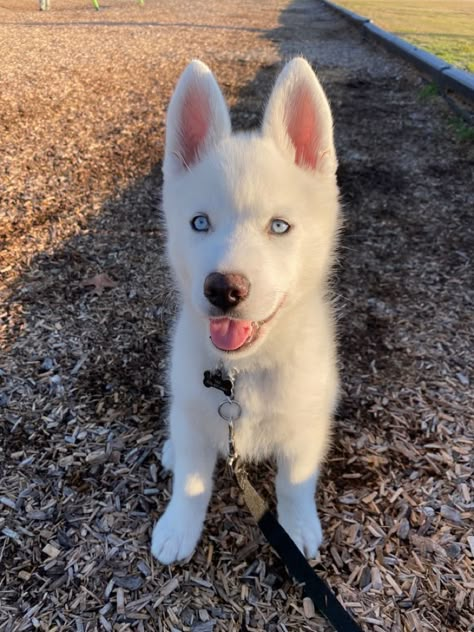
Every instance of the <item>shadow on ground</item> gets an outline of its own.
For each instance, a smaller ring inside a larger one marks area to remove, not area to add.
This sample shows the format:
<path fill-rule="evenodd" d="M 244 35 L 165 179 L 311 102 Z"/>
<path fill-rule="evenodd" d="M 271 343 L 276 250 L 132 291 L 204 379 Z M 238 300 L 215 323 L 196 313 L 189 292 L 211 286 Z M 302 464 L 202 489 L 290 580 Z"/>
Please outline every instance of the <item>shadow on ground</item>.
<path fill-rule="evenodd" d="M 411 464 L 406 454 L 389 452 L 394 439 L 395 413 L 411 417 L 406 440 L 416 442 L 427 407 L 414 414 L 410 408 L 418 396 L 434 411 L 451 412 L 445 397 L 429 385 L 465 369 L 465 356 L 455 338 L 438 340 L 441 331 L 455 331 L 469 300 L 458 295 L 459 284 L 467 278 L 466 257 L 473 230 L 467 228 L 467 212 L 457 205 L 473 162 L 451 135 L 443 118 L 431 119 L 437 106 L 417 101 L 417 84 L 410 72 L 390 64 L 364 74 L 357 64 L 342 66 L 335 45 L 344 39 L 345 24 L 308 11 L 308 3 L 296 1 L 281 14 L 280 27 L 261 36 L 274 44 L 283 58 L 302 52 L 316 66 L 333 106 L 340 166 L 338 171 L 346 220 L 334 288 L 338 307 L 343 395 L 324 484 L 340 497 L 376 489 L 394 470 L 401 479 Z M 42 497 L 54 499 L 54 511 L 47 516 L 51 537 L 62 538 L 66 549 L 79 538 L 78 528 L 89 520 L 81 507 L 93 498 L 104 503 L 114 493 L 141 527 L 138 539 L 141 546 L 147 548 L 151 523 L 169 496 L 157 460 L 166 403 L 166 351 L 175 303 L 163 255 L 163 232 L 158 213 L 162 163 L 158 159 L 149 173 L 106 202 L 98 215 L 83 224 L 80 233 L 51 252 L 39 252 L 29 263 L 28 269 L 9 287 L 5 310 L 11 326 L 8 353 L 17 359 L 17 374 L 6 368 L 0 374 L 6 420 L 1 429 L 5 478 L 18 473 L 26 489 L 35 489 L 30 500 L 33 509 L 44 504 Z M 230 85 L 223 89 L 232 102 L 232 119 L 236 130 L 258 126 L 265 96 L 269 93 L 279 65 L 260 66 L 252 81 L 241 87 Z M 105 271 L 118 285 L 98 296 L 81 286 L 82 281 Z M 38 555 L 28 566 L 32 594 L 48 576 Z M 89 578 L 88 589 L 103 594 L 103 580 L 119 568 L 104 560 L 104 574 Z M 1 553 L 6 570 L 18 563 L 18 545 L 10 539 Z M 215 508 L 235 499 L 220 471 Z M 232 520 L 224 518 L 230 555 L 241 550 L 241 542 L 232 535 Z M 211 521 L 205 542 L 221 547 L 218 521 Z M 7 603 L 26 609 L 28 600 L 23 591 L 11 591 Z M 71 438 L 50 459 L 37 456 L 65 436 Z M 314 41 L 315 24 L 328 19 L 328 28 Z M 436 134 L 443 147 L 442 157 L 426 136 Z M 130 158 L 140 153 L 141 140 L 131 139 Z M 384 508 L 393 521 L 400 508 L 396 503 Z M 272 494 L 267 467 L 259 481 Z M 146 481 L 160 489 L 155 495 L 145 495 Z M 343 559 L 339 571 L 348 576 L 351 565 Z M 74 453 L 72 469 L 67 465 L 68 453 Z M 436 427 L 424 431 L 428 441 Z M 19 524 L 30 524 L 27 513 Z M 455 218 L 446 227 L 446 216 Z M 441 356 L 440 371 L 435 366 Z"/>

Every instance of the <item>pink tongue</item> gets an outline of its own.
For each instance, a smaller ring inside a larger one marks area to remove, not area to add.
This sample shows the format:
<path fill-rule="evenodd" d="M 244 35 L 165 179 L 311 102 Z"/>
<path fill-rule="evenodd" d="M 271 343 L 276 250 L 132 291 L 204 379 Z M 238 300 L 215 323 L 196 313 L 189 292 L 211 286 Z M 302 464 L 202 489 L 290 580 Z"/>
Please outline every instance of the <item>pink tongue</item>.
<path fill-rule="evenodd" d="M 232 320 L 228 318 L 223 318 L 219 319 L 214 319 L 210 320 L 210 333 L 213 344 L 217 347 L 222 350 L 230 351 L 235 350 L 242 346 L 250 337 L 252 332 L 252 321 L 242 320 Z"/>

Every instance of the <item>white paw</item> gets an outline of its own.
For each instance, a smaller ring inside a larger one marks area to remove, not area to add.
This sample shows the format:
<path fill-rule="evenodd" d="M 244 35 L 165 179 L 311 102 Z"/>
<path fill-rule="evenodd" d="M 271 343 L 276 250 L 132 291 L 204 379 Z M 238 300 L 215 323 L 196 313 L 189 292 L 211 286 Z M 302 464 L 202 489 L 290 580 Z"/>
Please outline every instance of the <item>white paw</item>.
<path fill-rule="evenodd" d="M 304 509 L 292 507 L 278 507 L 278 518 L 280 523 L 287 532 L 304 555 L 308 558 L 315 558 L 323 539 L 321 524 L 315 506 L 309 507 L 305 507 Z"/>
<path fill-rule="evenodd" d="M 170 505 L 156 524 L 153 530 L 151 552 L 156 559 L 163 564 L 170 564 L 188 557 L 193 553 L 201 534 L 203 521 L 197 515 L 189 515 L 188 512 L 180 512 Z"/>
<path fill-rule="evenodd" d="M 173 471 L 175 458 L 174 450 L 174 446 L 171 439 L 167 439 L 163 445 L 161 456 L 161 462 L 164 469 L 169 471 Z"/>

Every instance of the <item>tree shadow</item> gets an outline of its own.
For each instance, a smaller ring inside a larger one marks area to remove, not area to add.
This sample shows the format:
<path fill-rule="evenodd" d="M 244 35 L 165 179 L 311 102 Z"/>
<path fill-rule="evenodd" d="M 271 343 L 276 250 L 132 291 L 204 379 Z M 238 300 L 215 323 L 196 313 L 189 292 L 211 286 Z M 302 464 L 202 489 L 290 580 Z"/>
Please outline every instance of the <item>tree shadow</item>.
<path fill-rule="evenodd" d="M 80 232 L 54 248 L 36 253 L 24 271 L 8 287 L 0 317 L 7 323 L 9 336 L 0 371 L 0 442 L 5 458 L 0 463 L 6 498 L 18 498 L 17 506 L 2 526 L 36 543 L 34 553 L 10 539 L 1 552 L 6 577 L 16 577 L 19 568 L 30 578 L 25 585 L 17 583 L 8 594 L 8 605 L 27 613 L 30 600 L 40 602 L 57 579 L 71 584 L 66 567 L 68 550 L 85 546 L 80 526 L 87 527 L 87 539 L 96 538 L 102 566 L 89 576 L 74 575 L 75 588 L 83 584 L 91 594 L 103 595 L 107 583 L 117 571 L 137 576 L 136 561 L 149 555 L 150 526 L 169 498 L 170 483 L 158 465 L 167 401 L 168 345 L 177 304 L 164 254 L 164 229 L 160 220 L 161 156 L 158 152 L 147 173 L 105 201 L 95 213 L 81 219 Z M 364 76 L 343 43 L 349 26 L 310 0 L 296 0 L 280 14 L 279 26 L 260 35 L 274 46 L 274 54 L 261 59 L 257 51 L 224 63 L 234 66 L 235 76 L 253 76 L 240 88 L 221 81 L 235 129 L 250 129 L 260 124 L 264 103 L 283 60 L 301 52 L 314 65 L 331 102 L 334 116 L 342 203 L 346 217 L 333 289 L 339 317 L 340 358 L 343 395 L 321 491 L 323 521 L 329 519 L 331 508 L 343 515 L 360 509 L 342 506 L 345 492 L 376 487 L 381 478 L 390 484 L 392 474 L 403 476 L 403 466 L 388 459 L 393 422 L 380 395 L 410 378 L 413 389 L 419 373 L 417 350 L 411 350 L 407 328 L 415 318 L 421 323 L 432 317 L 423 304 L 423 283 L 413 292 L 411 257 L 420 250 L 433 265 L 441 244 L 452 256 L 442 273 L 459 270 L 466 247 L 446 229 L 413 212 L 413 199 L 420 199 L 416 181 L 422 171 L 411 144 L 422 144 L 426 123 L 406 114 L 416 99 L 392 67 L 378 64 Z M 231 512 L 223 516 L 222 507 L 236 507 L 237 491 L 220 466 L 202 547 L 188 566 L 197 578 L 208 563 L 204 552 L 214 551 L 214 561 L 234 559 L 242 560 L 261 551 L 255 525 Z M 456 194 L 428 138 L 423 157 L 433 171 L 430 184 L 441 178 L 446 199 Z M 130 148 L 116 160 L 125 160 L 128 174 L 135 172 L 144 144 L 139 137 L 129 139 Z M 118 285 L 101 293 L 86 288 L 82 282 L 99 273 L 107 273 Z M 54 538 L 62 546 L 57 564 L 46 569 L 40 548 Z M 269 464 L 251 470 L 252 478 L 270 496 L 274 495 Z M 48 194 L 58 197 L 58 219 L 69 194 L 58 186 Z M 459 174 L 468 173 L 468 162 L 460 155 L 453 170 Z M 234 535 L 240 531 L 255 548 L 242 547 Z M 323 22 L 327 27 L 315 42 L 314 26 Z M 54 216 L 50 213 L 38 219 L 54 229 Z M 385 511 L 396 514 L 398 505 L 390 500 Z M 96 615 L 96 604 L 88 612 L 91 622 Z M 357 564 L 367 564 L 351 549 Z M 120 554 L 105 555 L 104 551 L 120 549 Z M 153 142 L 145 143 L 149 157 Z M 133 546 L 125 548 L 132 532 Z"/>
<path fill-rule="evenodd" d="M 28 379 L 35 383 L 30 389 L 48 390 L 49 400 L 42 414 L 54 409 L 60 400 L 71 413 L 80 405 L 82 417 L 97 416 L 97 409 L 118 411 L 123 418 L 143 417 L 143 432 L 157 429 L 156 421 L 165 405 L 166 383 L 166 352 L 175 304 L 163 250 L 164 233 L 158 213 L 161 174 L 161 158 L 147 175 L 104 204 L 100 212 L 83 226 L 80 233 L 51 252 L 40 252 L 31 261 L 28 270 L 10 285 L 6 302 L 14 306 L 18 316 L 12 318 L 10 352 L 18 354 L 25 360 L 18 376 L 3 375 L 3 384 L 10 387 L 7 409 L 13 414 L 23 410 L 21 403 Z M 381 102 L 378 112 L 364 100 L 370 91 L 372 100 L 387 89 L 387 79 L 365 83 L 354 74 L 349 80 L 341 73 L 333 42 L 338 37 L 337 28 L 347 28 L 343 22 L 327 32 L 326 39 L 314 42 L 313 21 L 328 18 L 306 13 L 307 0 L 297 0 L 281 13 L 279 27 L 261 35 L 272 42 L 283 60 L 302 52 L 315 67 L 332 103 L 340 163 L 339 173 L 343 204 L 346 208 L 346 227 L 343 238 L 336 291 L 345 305 L 340 324 L 342 369 L 353 376 L 367 373 L 375 357 L 384 380 L 394 379 L 394 371 L 402 371 L 403 361 L 397 361 L 392 350 L 389 362 L 384 362 L 385 338 L 391 326 L 393 314 L 390 307 L 383 309 L 388 296 L 396 298 L 399 288 L 389 287 L 377 266 L 365 271 L 363 285 L 355 272 L 360 264 L 360 249 L 363 245 L 363 216 L 353 212 L 353 205 L 361 203 L 365 191 L 369 188 L 388 198 L 405 185 L 403 174 L 372 164 L 368 155 L 364 161 L 351 161 L 352 154 L 358 150 L 352 119 L 355 103 L 359 117 L 384 119 L 386 113 Z M 265 97 L 270 91 L 281 62 L 261 66 L 253 79 L 231 96 L 234 129 L 250 129 L 260 124 Z M 81 285 L 82 280 L 104 271 L 117 281 L 117 287 L 97 296 Z M 42 364 L 47 357 L 52 363 L 51 373 L 60 376 L 62 388 L 52 393 L 50 385 L 42 382 Z M 40 343 L 35 343 L 35 332 L 41 332 L 41 323 L 48 322 L 54 333 Z M 362 293 L 368 302 L 364 314 L 357 309 L 365 299 L 353 300 L 354 293 Z M 340 98 L 341 89 L 352 95 L 352 103 Z M 140 151 L 138 138 L 130 157 Z M 36 414 L 25 414 L 33 426 Z"/>
<path fill-rule="evenodd" d="M 165 432 L 163 423 L 167 402 L 166 372 L 168 344 L 176 303 L 163 251 L 164 231 L 158 212 L 161 182 L 161 156 L 147 174 L 105 202 L 97 214 L 84 221 L 80 233 L 50 251 L 37 253 L 27 268 L 9 287 L 4 309 L 11 326 L 7 352 L 16 358 L 16 369 L 6 356 L 0 386 L 7 399 L 0 404 L 7 421 L 0 430 L 6 465 L 26 489 L 34 478 L 38 493 L 74 496 L 74 502 L 68 502 L 69 519 L 60 509 L 51 517 L 56 531 L 63 527 L 72 541 L 80 524 L 81 509 L 93 493 L 118 496 L 136 524 L 142 523 L 139 543 L 147 551 L 149 535 L 143 527 L 164 507 L 169 489 L 156 465 L 158 449 Z M 275 46 L 275 62 L 235 61 L 259 68 L 251 80 L 239 89 L 223 87 L 232 104 L 231 115 L 235 129 L 251 129 L 260 123 L 264 103 L 283 60 L 302 52 L 316 68 L 333 107 L 340 168 L 338 173 L 346 219 L 334 289 L 340 309 L 339 328 L 342 382 L 346 396 L 341 406 L 328 471 L 341 493 L 345 487 L 362 487 L 387 474 L 388 465 L 364 469 L 362 460 L 350 466 L 361 478 L 343 479 L 344 463 L 358 455 L 358 424 L 375 427 L 381 434 L 390 432 L 374 411 L 366 384 L 399 382 L 407 366 L 406 347 L 397 334 L 397 302 L 410 296 L 402 274 L 393 275 L 393 269 L 403 270 L 406 253 L 400 250 L 399 239 L 411 228 L 395 216 L 394 204 L 405 205 L 404 191 L 410 186 L 397 155 L 405 154 L 414 123 L 390 118 L 392 111 L 403 104 L 390 75 L 361 78 L 357 66 L 342 71 L 337 43 L 345 36 L 346 23 L 306 9 L 314 3 L 297 0 L 281 13 L 279 27 L 261 35 Z M 98 273 L 107 273 L 118 285 L 97 296 L 81 283 Z M 127 155 L 131 172 L 142 142 L 137 137 Z M 328 20 L 325 36 L 314 42 L 314 22 Z M 219 472 L 216 496 L 229 494 L 229 486 Z M 2 557 L 6 567 L 13 565 L 13 546 L 7 546 Z M 47 457 L 55 441 L 59 444 L 58 461 Z M 65 456 L 76 446 L 78 455 L 72 467 Z M 151 477 L 158 491 L 155 495 L 144 494 Z M 377 139 L 366 132 L 370 129 L 388 130 Z M 99 595 L 101 578 L 93 578 Z M 259 482 L 269 488 L 268 479 Z"/>

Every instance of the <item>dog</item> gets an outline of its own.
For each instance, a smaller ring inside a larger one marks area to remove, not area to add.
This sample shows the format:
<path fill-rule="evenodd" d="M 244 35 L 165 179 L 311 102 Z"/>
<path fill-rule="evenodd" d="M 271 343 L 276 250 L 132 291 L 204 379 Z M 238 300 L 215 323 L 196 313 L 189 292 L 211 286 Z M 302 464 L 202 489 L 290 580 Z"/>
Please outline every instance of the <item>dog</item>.
<path fill-rule="evenodd" d="M 152 555 L 164 565 L 189 558 L 199 542 L 213 485 L 213 472 L 218 456 L 228 454 L 228 426 L 217 413 L 225 394 L 203 385 L 203 373 L 217 368 L 235 380 L 235 399 L 240 408 L 240 416 L 235 422 L 235 447 L 242 461 L 257 461 L 274 456 L 277 466 L 276 487 L 278 520 L 307 558 L 316 556 L 323 536 L 314 498 L 320 466 L 329 446 L 331 424 L 338 393 L 334 315 L 328 295 L 328 281 L 334 257 L 340 219 L 332 118 L 327 98 L 310 65 L 302 58 L 294 58 L 286 64 L 278 77 L 265 109 L 261 130 L 232 134 L 228 108 L 213 73 L 201 61 L 192 61 L 180 77 L 167 112 L 164 164 L 163 207 L 167 230 L 167 252 L 180 297 L 179 315 L 173 334 L 170 375 L 169 437 L 163 447 L 162 465 L 173 472 L 172 498 L 152 533 Z"/>

